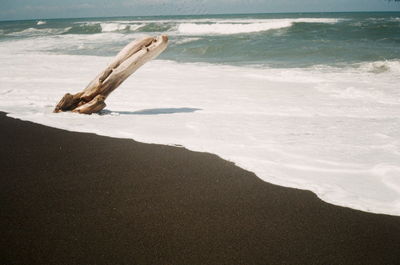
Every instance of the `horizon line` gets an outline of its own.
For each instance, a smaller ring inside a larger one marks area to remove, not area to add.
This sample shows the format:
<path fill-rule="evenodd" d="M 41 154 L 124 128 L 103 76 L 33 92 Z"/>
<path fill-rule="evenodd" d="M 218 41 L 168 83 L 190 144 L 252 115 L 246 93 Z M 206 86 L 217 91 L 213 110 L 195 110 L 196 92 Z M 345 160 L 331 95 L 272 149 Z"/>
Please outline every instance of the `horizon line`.
<path fill-rule="evenodd" d="M 213 15 L 211 16 L 226 15 L 250 15 L 273 14 L 317 14 L 340 13 L 400 13 L 400 9 L 399 11 L 318 11 L 296 12 L 260 12 L 254 13 L 250 12 L 246 13 L 219 13 L 197 14 L 186 14 L 154 15 L 129 15 L 107 16 L 98 16 L 76 17 L 50 17 L 22 19 L 0 19 L 0 22 L 24 21 L 45 20 L 50 20 L 73 19 L 81 19 L 104 18 L 114 18 L 137 17 L 168 17 L 175 16 L 173 17 L 196 16 L 208 16 Z"/>

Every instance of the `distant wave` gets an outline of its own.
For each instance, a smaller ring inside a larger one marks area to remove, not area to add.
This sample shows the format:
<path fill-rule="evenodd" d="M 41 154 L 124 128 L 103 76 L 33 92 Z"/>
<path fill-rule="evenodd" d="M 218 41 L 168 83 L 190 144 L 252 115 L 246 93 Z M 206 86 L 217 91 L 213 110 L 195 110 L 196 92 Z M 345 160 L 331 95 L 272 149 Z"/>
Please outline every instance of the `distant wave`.
<path fill-rule="evenodd" d="M 100 24 L 101 28 L 101 31 L 104 32 L 109 32 L 128 31 L 135 31 L 140 28 L 146 25 L 142 24 L 137 24 L 129 25 L 131 24 L 113 23 L 102 23 Z"/>
<path fill-rule="evenodd" d="M 284 22 L 255 23 L 249 24 L 227 24 L 223 23 L 213 24 L 196 24 L 192 23 L 184 24 L 179 25 L 178 31 L 183 34 L 199 35 L 212 34 L 233 34 L 248 33 L 264 31 L 275 29 L 286 28 L 291 26 L 291 22 L 282 21 Z"/>
<path fill-rule="evenodd" d="M 200 38 L 186 38 L 182 39 L 175 41 L 175 44 L 179 45 L 188 43 L 193 42 L 200 40 L 202 39 Z"/>
<path fill-rule="evenodd" d="M 66 30 L 62 33 L 67 34 L 93 34 L 100 33 L 102 32 L 102 28 L 100 24 L 96 23 L 86 23 L 84 24 L 76 24 L 71 27 L 66 28 Z"/>
<path fill-rule="evenodd" d="M 28 28 L 21 31 L 14 32 L 8 33 L 8 35 L 15 36 L 30 36 L 43 35 L 60 34 L 64 32 L 69 29 L 65 29 L 47 28 L 38 29 L 36 28 Z"/>
<path fill-rule="evenodd" d="M 291 27 L 295 23 L 337 23 L 340 19 L 318 18 L 302 18 L 298 19 L 277 19 L 259 20 L 255 20 L 255 22 L 251 20 L 239 20 L 240 23 L 234 23 L 220 22 L 212 24 L 183 23 L 178 26 L 179 33 L 184 34 L 198 35 L 213 34 L 232 34 L 251 33 Z M 246 22 L 248 23 L 241 23 Z"/>
<path fill-rule="evenodd" d="M 151 22 L 149 23 L 145 23 L 145 25 L 144 26 L 139 28 L 138 31 L 141 32 L 162 32 L 173 31 L 173 30 L 176 26 L 176 24 L 172 23 L 166 23 L 168 22 L 163 23 L 155 22 Z"/>
<path fill-rule="evenodd" d="M 133 22 L 129 23 L 107 22 L 103 23 L 89 22 L 91 23 L 76 24 L 71 28 L 64 33 L 69 34 L 87 34 L 100 33 L 119 32 L 123 33 L 136 32 L 161 32 L 168 31 L 173 26 L 169 25 L 166 25 L 162 23 L 137 23 Z"/>
<path fill-rule="evenodd" d="M 45 21 L 38 21 L 35 26 L 42 26 L 38 28 L 33 26 L 25 29 L 14 32 L 9 32 L 8 35 L 19 36 L 27 36 L 63 34 L 91 34 L 115 32 L 125 33 L 136 32 L 167 32 L 172 35 L 176 34 L 181 35 L 213 35 L 234 34 L 258 32 L 291 27 L 295 23 L 337 23 L 340 19 L 322 18 L 299 18 L 295 19 L 204 19 L 182 20 L 168 20 L 158 21 L 154 20 L 110 21 L 103 22 L 99 21 L 87 22 L 75 22 L 63 28 L 42 28 L 48 23 Z"/>

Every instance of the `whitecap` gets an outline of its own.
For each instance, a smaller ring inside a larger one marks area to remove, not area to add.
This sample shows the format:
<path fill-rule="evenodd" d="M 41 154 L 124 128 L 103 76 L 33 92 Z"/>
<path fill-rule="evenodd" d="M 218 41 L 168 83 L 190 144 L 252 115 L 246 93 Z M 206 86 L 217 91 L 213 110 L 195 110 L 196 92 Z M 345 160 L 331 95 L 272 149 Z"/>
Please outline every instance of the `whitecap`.
<path fill-rule="evenodd" d="M 221 20 L 215 23 L 183 23 L 178 26 L 178 32 L 182 34 L 193 35 L 221 34 L 235 34 L 250 33 L 259 32 L 277 29 L 287 28 L 291 27 L 295 23 L 336 23 L 340 21 L 340 19 L 314 18 L 300 18 L 296 19 L 275 19 L 253 20 Z"/>
<path fill-rule="evenodd" d="M 139 29 L 144 26 L 146 25 L 142 23 L 138 24 L 137 23 L 119 22 L 113 22 L 111 23 L 91 23 L 90 25 L 96 24 L 100 24 L 103 33 L 104 32 L 109 32 L 128 31 L 135 31 Z"/>
<path fill-rule="evenodd" d="M 132 24 L 134 25 L 130 25 L 129 28 L 130 31 L 135 31 L 141 28 L 147 24 Z"/>
<path fill-rule="evenodd" d="M 248 24 L 230 24 L 226 23 L 206 24 L 200 24 L 188 23 L 180 24 L 178 28 L 178 32 L 184 34 L 196 35 L 219 34 L 234 34 L 247 33 L 258 32 L 289 27 L 293 24 L 285 21 L 283 22 L 256 23 Z"/>
<path fill-rule="evenodd" d="M 126 30 L 130 28 L 130 26 L 126 24 L 116 23 L 101 23 L 102 32 L 108 32 L 119 31 Z"/>

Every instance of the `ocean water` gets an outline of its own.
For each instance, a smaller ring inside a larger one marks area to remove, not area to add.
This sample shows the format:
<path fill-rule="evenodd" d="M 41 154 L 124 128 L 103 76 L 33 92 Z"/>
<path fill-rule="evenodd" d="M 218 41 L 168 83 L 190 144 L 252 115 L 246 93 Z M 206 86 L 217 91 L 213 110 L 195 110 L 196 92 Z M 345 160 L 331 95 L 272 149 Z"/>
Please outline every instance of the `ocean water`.
<path fill-rule="evenodd" d="M 400 215 L 400 13 L 324 13 L 138 17 L 58 19 L 0 22 L 0 110 L 8 112 L 13 117 L 63 129 L 138 140 L 144 142 L 183 146 L 191 150 L 214 153 L 252 172 L 265 181 L 284 186 L 310 190 L 327 202 L 370 212 Z M 53 114 L 52 110 L 64 94 L 79 92 L 111 61 L 113 56 L 131 41 L 142 36 L 166 34 L 170 37 L 169 48 L 156 60 L 148 62 L 108 97 L 106 110 L 99 115 L 81 115 L 69 113 Z"/>

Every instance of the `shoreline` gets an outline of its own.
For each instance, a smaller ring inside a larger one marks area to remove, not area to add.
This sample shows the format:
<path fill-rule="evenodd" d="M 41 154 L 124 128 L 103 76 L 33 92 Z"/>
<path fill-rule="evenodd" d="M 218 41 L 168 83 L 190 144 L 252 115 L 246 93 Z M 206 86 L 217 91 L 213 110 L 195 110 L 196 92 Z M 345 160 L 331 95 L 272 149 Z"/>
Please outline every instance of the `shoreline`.
<path fill-rule="evenodd" d="M 387 215 L 368 213 L 324 203 L 313 192 L 278 186 L 264 182 L 254 174 L 244 170 L 212 154 L 194 152 L 178 147 L 139 143 L 132 140 L 106 137 L 92 134 L 65 131 L 11 118 L 0 112 L 1 135 L 0 162 L 2 172 L 0 180 L 1 226 L 1 239 L 0 262 L 6 264 L 396 264 L 400 258 L 400 217 Z"/>

